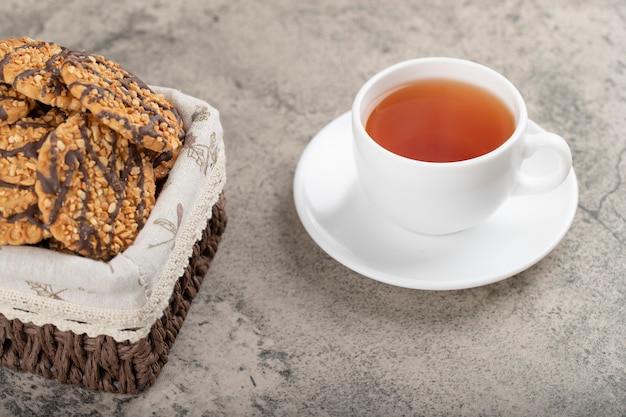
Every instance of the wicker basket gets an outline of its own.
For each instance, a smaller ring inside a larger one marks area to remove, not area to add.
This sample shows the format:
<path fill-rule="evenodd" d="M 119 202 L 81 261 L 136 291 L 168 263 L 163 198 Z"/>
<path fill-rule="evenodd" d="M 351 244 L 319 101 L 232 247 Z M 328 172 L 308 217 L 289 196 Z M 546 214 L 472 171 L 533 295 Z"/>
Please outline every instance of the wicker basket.
<path fill-rule="evenodd" d="M 227 222 L 223 189 L 225 181 L 225 157 L 218 112 L 205 102 L 174 90 L 154 86 L 176 105 L 184 121 L 187 135 L 184 146 L 161 192 L 149 219 L 132 246 L 107 263 L 84 259 L 39 248 L 17 247 L 2 247 L 0 253 L 3 269 L 0 274 L 0 365 L 83 387 L 110 392 L 134 394 L 153 385 L 166 362 L 171 348 L 214 256 Z"/>
<path fill-rule="evenodd" d="M 104 335 L 93 337 L 68 331 L 61 331 L 53 324 L 38 326 L 15 319 L 10 321 L 0 313 L 0 364 L 13 369 L 37 374 L 46 378 L 103 391 L 134 394 L 153 385 L 166 362 L 171 348 L 185 319 L 186 315 L 216 252 L 227 222 L 224 206 L 225 201 L 223 193 L 218 203 L 213 206 L 212 215 L 200 241 L 196 242 L 186 271 L 177 281 L 168 306 L 152 327 L 149 335 L 134 343 L 115 341 L 112 337 Z"/>

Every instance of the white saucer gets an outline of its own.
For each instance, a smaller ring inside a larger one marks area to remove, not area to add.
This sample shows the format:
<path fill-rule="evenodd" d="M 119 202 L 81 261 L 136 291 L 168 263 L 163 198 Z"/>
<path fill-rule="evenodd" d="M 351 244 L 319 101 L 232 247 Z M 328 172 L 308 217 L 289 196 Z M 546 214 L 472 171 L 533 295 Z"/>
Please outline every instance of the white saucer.
<path fill-rule="evenodd" d="M 571 225 L 577 208 L 578 192 L 576 177 L 573 168 L 564 183 L 556 189 L 547 193 L 512 197 L 491 217 L 483 223 L 469 230 L 446 236 L 428 236 L 412 233 L 396 225 L 382 215 L 370 204 L 357 179 L 352 151 L 351 117 L 349 111 L 331 122 L 314 137 L 301 156 L 294 178 L 294 196 L 297 212 L 306 230 L 317 244 L 338 262 L 363 275 L 382 282 L 402 287 L 427 290 L 447 290 L 469 288 L 492 283 L 512 276 L 528 268 L 546 256 L 561 240 Z M 537 172 L 550 163 L 549 156 L 537 153 L 528 164 L 528 168 Z M 529 122 L 529 131 L 542 131 L 536 123 Z"/>

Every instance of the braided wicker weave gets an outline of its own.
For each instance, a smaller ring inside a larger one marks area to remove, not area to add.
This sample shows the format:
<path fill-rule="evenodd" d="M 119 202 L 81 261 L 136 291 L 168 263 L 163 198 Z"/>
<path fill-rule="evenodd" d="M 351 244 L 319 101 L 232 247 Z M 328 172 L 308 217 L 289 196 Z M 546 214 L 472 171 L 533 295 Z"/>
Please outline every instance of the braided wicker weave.
<path fill-rule="evenodd" d="M 9 320 L 0 313 L 0 365 L 83 387 L 110 392 L 134 394 L 153 385 L 168 359 L 168 355 L 182 325 L 192 302 L 208 270 L 226 226 L 225 198 L 222 193 L 218 202 L 213 207 L 211 217 L 201 239 L 195 244 L 186 271 L 177 281 L 168 305 L 163 314 L 152 326 L 149 335 L 135 342 L 117 342 L 112 337 L 104 335 L 93 337 L 68 331 L 61 331 L 52 324 L 38 326 L 18 320 Z"/>

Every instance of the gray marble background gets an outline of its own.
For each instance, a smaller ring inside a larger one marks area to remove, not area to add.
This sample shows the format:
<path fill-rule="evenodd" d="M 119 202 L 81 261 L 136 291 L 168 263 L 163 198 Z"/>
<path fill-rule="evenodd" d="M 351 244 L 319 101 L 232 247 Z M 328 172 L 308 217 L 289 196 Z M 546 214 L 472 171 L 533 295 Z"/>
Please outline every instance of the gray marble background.
<path fill-rule="evenodd" d="M 14 416 L 413 416 L 626 416 L 626 180 L 626 2 L 622 0 L 483 1 L 267 0 L 160 1 L 116 0 L 108 2 L 9 0 L 0 5 L 0 38 L 26 35 L 106 55 L 151 84 L 174 87 L 210 102 L 221 111 L 228 157 L 228 208 L 230 223 L 215 260 L 156 385 L 138 396 L 114 395 L 63 385 L 28 374 L 0 368 L 0 415 Z M 292 200 L 292 178 L 300 154 L 319 128 L 348 109 L 360 84 L 380 69 L 407 58 L 440 54 L 475 60 L 502 72 L 516 84 L 527 100 L 530 117 L 546 128 L 561 133 L 570 144 L 580 188 L 579 208 L 570 232 L 546 259 L 515 277 L 487 286 L 463 291 L 429 292 L 397 288 L 362 277 L 334 261 L 313 243 L 299 222 Z"/>

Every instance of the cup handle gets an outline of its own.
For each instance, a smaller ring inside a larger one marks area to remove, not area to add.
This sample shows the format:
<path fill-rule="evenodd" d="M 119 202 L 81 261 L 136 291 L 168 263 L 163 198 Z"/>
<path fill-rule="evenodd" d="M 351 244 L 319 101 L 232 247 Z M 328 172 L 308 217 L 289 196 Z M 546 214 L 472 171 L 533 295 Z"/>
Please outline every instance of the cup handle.
<path fill-rule="evenodd" d="M 547 132 L 542 132 L 535 134 L 527 134 L 524 140 L 523 158 L 527 159 L 539 151 L 545 151 L 552 152 L 556 157 L 557 162 L 549 174 L 538 176 L 529 174 L 521 169 L 516 180 L 519 186 L 516 194 L 523 190 L 527 192 L 538 193 L 550 191 L 560 185 L 568 176 L 571 168 L 572 162 L 571 150 L 564 139 L 560 136 L 556 134 Z"/>

